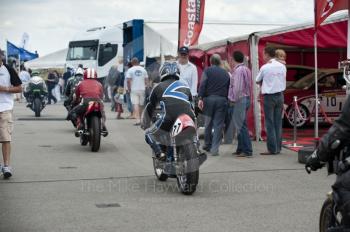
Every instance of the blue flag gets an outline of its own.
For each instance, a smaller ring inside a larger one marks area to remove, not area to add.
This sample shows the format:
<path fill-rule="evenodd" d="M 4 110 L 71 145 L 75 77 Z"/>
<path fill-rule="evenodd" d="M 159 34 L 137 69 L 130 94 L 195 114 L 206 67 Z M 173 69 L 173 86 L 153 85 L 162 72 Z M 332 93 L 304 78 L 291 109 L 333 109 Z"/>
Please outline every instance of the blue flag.
<path fill-rule="evenodd" d="M 7 56 L 10 57 L 14 57 L 18 58 L 18 55 L 20 55 L 21 62 L 22 61 L 28 61 L 33 59 L 38 58 L 38 54 L 36 53 L 32 53 L 22 48 L 20 48 L 16 46 L 8 41 L 7 42 Z"/>

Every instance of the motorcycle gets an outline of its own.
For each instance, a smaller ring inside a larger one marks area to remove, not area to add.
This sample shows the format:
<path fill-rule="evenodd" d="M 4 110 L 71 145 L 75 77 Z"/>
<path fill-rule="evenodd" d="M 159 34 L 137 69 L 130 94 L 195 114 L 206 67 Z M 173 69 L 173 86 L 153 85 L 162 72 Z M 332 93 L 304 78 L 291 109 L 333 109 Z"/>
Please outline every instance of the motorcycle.
<path fill-rule="evenodd" d="M 169 178 L 176 178 L 178 187 L 181 192 L 186 195 L 190 195 L 195 192 L 198 184 L 199 176 L 199 166 L 204 163 L 208 156 L 204 153 L 200 153 L 197 148 L 197 135 L 195 123 L 190 116 L 184 114 L 179 116 L 173 125 L 172 129 L 168 135 L 166 135 L 164 139 L 168 140 L 169 136 L 171 141 L 170 145 L 161 145 L 162 153 L 167 154 L 166 160 L 156 157 L 153 153 L 153 165 L 155 174 L 158 180 L 165 181 Z M 167 144 L 166 140 L 165 142 L 161 142 L 161 144 Z"/>
<path fill-rule="evenodd" d="M 102 117 L 102 108 L 103 106 L 101 102 L 95 101 L 89 101 L 87 109 L 83 116 L 84 126 L 84 128 L 76 133 L 76 137 L 80 137 L 80 145 L 85 146 L 89 143 L 92 152 L 97 152 L 100 148 L 101 135 L 105 137 L 109 134 L 108 133 L 102 131 L 102 121 L 101 123 Z"/>
<path fill-rule="evenodd" d="M 28 102 L 27 107 L 34 111 L 35 115 L 35 117 L 40 117 L 41 113 L 41 112 L 45 107 L 46 105 L 45 100 L 47 97 L 47 89 L 46 85 L 44 81 L 41 77 L 37 76 L 33 76 L 28 83 L 25 88 L 24 95 L 26 97 L 27 101 Z"/>
<path fill-rule="evenodd" d="M 341 207 L 339 197 L 336 192 L 332 191 L 327 194 L 327 197 L 322 206 L 320 214 L 319 223 L 319 232 L 350 232 L 350 229 L 343 229 L 342 213 L 340 209 Z M 348 147 L 345 147 L 336 158 L 335 160 L 327 163 L 327 166 L 329 174 L 333 174 L 340 175 L 350 169 L 350 158 L 349 153 L 350 151 Z M 306 168 L 306 170 L 310 175 L 311 169 Z M 343 157 L 349 157 L 345 159 Z"/>

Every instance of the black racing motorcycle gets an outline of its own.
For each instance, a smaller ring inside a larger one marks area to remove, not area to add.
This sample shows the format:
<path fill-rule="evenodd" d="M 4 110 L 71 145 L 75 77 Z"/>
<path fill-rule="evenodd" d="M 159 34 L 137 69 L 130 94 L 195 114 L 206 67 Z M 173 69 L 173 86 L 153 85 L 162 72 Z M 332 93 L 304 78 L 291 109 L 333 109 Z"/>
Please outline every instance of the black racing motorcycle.
<path fill-rule="evenodd" d="M 341 210 L 340 211 L 341 206 L 338 194 L 332 191 L 327 194 L 327 197 L 322 206 L 320 214 L 319 223 L 319 232 L 350 232 L 350 229 L 343 229 L 343 218 Z M 327 166 L 329 174 L 335 174 L 338 176 L 350 170 L 350 151 L 349 147 L 345 147 L 336 158 L 335 160 L 327 163 Z M 312 170 L 306 167 L 306 171 L 310 174 Z"/>
<path fill-rule="evenodd" d="M 169 144 L 167 145 L 161 145 L 162 152 L 167 156 L 162 158 L 153 156 L 153 165 L 155 174 L 158 180 L 165 181 L 169 178 L 176 178 L 179 190 L 186 195 L 190 195 L 195 192 L 198 184 L 199 176 L 199 166 L 204 163 L 208 156 L 204 153 L 200 153 L 197 148 L 197 135 L 195 123 L 190 116 L 184 114 L 179 116 L 173 125 L 171 132 L 162 139 L 167 141 L 160 141 L 161 144 Z M 170 145 L 169 142 L 169 137 L 170 139 Z"/>
<path fill-rule="evenodd" d="M 31 109 L 35 113 L 35 117 L 39 117 L 41 116 L 41 112 L 45 107 L 46 106 L 47 90 L 46 84 L 42 78 L 38 76 L 33 76 L 28 83 L 25 88 L 24 95 L 26 97 L 27 103 L 27 107 Z"/>

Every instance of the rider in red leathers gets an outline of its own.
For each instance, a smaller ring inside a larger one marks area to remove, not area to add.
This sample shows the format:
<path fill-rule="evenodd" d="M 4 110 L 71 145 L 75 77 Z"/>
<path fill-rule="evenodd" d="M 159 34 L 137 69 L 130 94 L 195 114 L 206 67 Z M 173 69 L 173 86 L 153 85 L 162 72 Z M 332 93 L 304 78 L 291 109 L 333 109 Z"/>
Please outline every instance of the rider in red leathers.
<path fill-rule="evenodd" d="M 86 111 L 90 101 L 99 101 L 102 105 L 102 131 L 104 134 L 108 133 L 105 123 L 106 119 L 105 114 L 103 107 L 103 95 L 104 97 L 103 87 L 97 79 L 97 72 L 93 69 L 89 68 L 84 71 L 84 80 L 79 83 L 75 90 L 75 98 L 74 103 L 75 107 L 71 110 L 71 117 L 77 121 L 77 132 L 84 129 L 83 115 Z"/>

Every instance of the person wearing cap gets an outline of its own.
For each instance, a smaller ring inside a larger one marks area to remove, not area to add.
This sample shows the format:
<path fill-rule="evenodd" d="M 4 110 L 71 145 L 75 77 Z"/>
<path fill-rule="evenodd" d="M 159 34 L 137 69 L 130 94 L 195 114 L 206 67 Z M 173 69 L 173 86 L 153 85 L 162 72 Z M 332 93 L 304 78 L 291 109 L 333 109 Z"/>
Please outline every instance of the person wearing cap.
<path fill-rule="evenodd" d="M 189 61 L 189 51 L 188 47 L 180 47 L 178 51 L 178 64 L 180 72 L 180 81 L 186 84 L 187 84 L 191 91 L 192 96 L 195 97 L 198 95 L 197 87 L 198 81 L 198 74 L 197 69 L 195 65 Z"/>
<path fill-rule="evenodd" d="M 4 165 L 3 167 L 0 163 L 0 173 L 6 178 L 12 177 L 12 172 L 10 166 L 11 138 L 13 127 L 13 108 L 14 104 L 13 93 L 21 93 L 22 89 L 21 85 L 22 83 L 15 70 L 11 67 L 3 63 L 4 55 L 0 49 L 0 143 L 2 143 L 2 149 Z"/>

